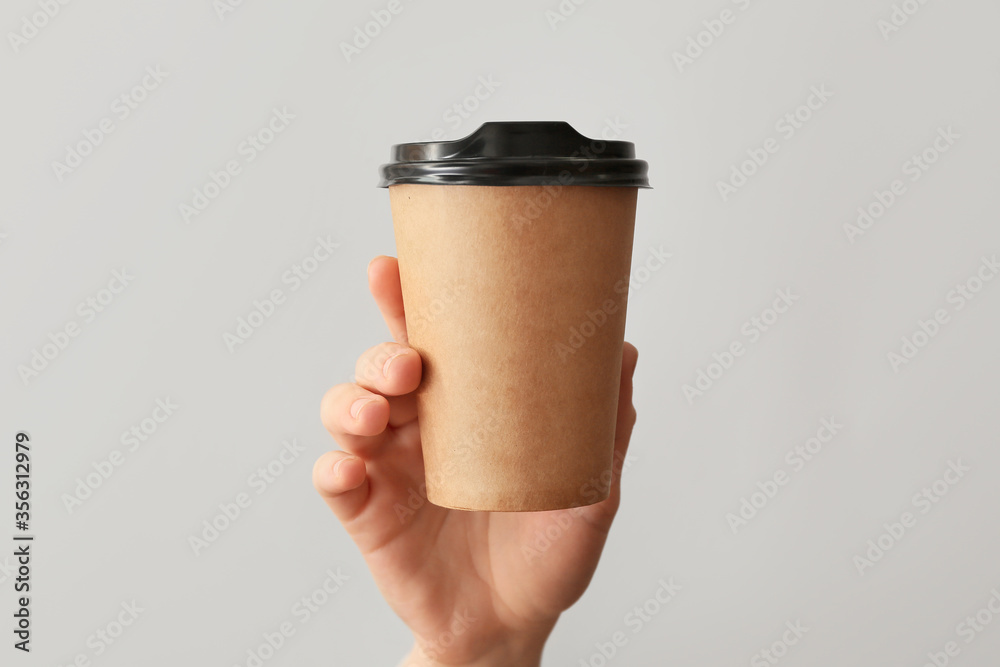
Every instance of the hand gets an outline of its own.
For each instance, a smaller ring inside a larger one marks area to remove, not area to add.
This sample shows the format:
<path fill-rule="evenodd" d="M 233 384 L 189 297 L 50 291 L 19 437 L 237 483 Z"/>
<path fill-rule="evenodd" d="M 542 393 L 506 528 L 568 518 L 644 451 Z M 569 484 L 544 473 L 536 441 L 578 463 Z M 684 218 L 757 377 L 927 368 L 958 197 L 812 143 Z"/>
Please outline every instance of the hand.
<path fill-rule="evenodd" d="M 406 665 L 539 665 L 543 646 L 559 616 L 582 595 L 593 575 L 619 503 L 621 467 L 635 420 L 631 380 L 637 358 L 636 348 L 625 342 L 615 441 L 615 469 L 609 499 L 590 506 L 556 511 L 517 513 L 470 512 L 439 507 L 427 502 L 414 389 L 420 384 L 422 364 L 419 354 L 408 346 L 397 260 L 385 256 L 374 259 L 368 269 L 370 290 L 395 340 L 370 349 L 357 360 L 356 383 L 336 385 L 322 398 L 322 422 L 344 451 L 330 451 L 318 459 L 313 470 L 314 485 L 356 543 L 384 597 L 415 635 L 416 644 Z M 547 529 L 556 538 L 538 542 Z"/>

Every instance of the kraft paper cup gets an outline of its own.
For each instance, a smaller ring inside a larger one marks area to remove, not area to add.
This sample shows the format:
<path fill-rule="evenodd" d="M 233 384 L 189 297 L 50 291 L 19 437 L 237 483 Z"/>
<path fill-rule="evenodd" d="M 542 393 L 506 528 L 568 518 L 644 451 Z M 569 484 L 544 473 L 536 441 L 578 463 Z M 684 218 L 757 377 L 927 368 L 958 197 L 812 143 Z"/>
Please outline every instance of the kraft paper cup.
<path fill-rule="evenodd" d="M 646 162 L 635 160 L 632 143 L 589 140 L 564 123 L 488 123 L 467 138 L 451 142 L 397 145 L 393 149 L 394 162 L 382 167 L 383 183 L 389 190 L 409 344 L 423 356 L 423 378 L 416 395 L 428 500 L 441 507 L 484 511 L 538 511 L 587 505 L 607 499 L 610 487 L 631 258 L 638 187 L 646 187 Z"/>
<path fill-rule="evenodd" d="M 428 500 L 436 505 L 469 510 L 518 511 L 559 509 L 598 502 L 607 498 L 612 464 L 637 188 L 576 187 L 549 188 L 550 204 L 526 226 L 511 221 L 545 194 L 545 186 L 492 187 L 403 184 L 389 187 L 409 342 L 423 357 L 424 373 L 417 400 Z"/>

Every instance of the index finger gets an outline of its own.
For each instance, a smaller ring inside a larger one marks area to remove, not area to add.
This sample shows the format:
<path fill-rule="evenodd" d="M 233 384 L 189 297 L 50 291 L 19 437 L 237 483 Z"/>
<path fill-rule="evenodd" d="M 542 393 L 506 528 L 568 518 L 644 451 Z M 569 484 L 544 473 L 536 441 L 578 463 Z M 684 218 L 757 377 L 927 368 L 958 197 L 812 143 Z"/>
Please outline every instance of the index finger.
<path fill-rule="evenodd" d="M 369 263 L 368 270 L 369 288 L 394 340 L 404 345 L 408 344 L 408 340 L 398 264 L 397 259 L 389 256 L 377 256 Z"/>

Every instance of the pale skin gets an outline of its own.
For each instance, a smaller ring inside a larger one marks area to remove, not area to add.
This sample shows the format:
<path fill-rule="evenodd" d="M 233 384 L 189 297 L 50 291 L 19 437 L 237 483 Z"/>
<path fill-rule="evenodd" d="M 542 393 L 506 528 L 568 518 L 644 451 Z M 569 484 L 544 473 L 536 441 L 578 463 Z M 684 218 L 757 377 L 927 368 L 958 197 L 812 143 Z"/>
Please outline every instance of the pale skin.
<path fill-rule="evenodd" d="M 414 633 L 415 644 L 404 666 L 539 666 L 544 645 L 561 613 L 577 601 L 590 583 L 620 502 L 620 466 L 615 466 L 608 500 L 587 507 L 545 512 L 506 513 L 472 512 L 442 508 L 427 502 L 414 391 L 421 381 L 421 355 L 408 346 L 398 267 L 395 258 L 380 256 L 368 265 L 369 288 L 395 340 L 367 350 L 357 361 L 356 382 L 337 385 L 327 392 L 321 403 L 322 422 L 344 451 L 331 451 L 318 458 L 312 474 L 315 487 L 357 545 L 386 601 Z M 624 460 L 636 414 L 632 402 L 632 376 L 637 362 L 637 349 L 625 342 L 614 447 L 617 461 Z M 541 553 L 536 549 L 540 533 L 559 525 L 558 535 Z M 413 489 L 421 501 L 414 503 Z"/>

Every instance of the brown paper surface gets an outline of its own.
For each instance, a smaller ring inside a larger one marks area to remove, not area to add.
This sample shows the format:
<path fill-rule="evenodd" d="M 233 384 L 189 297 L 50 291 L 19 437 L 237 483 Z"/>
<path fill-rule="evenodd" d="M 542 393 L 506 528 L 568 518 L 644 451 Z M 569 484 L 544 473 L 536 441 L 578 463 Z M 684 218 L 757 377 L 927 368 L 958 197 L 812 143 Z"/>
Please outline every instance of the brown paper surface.
<path fill-rule="evenodd" d="M 549 510 L 591 504 L 608 497 L 636 204 L 637 188 L 569 186 L 455 186 L 402 184 L 389 187 L 410 345 L 423 356 L 424 372 L 417 399 L 428 499 L 439 506 L 476 510 L 507 511 Z"/>

